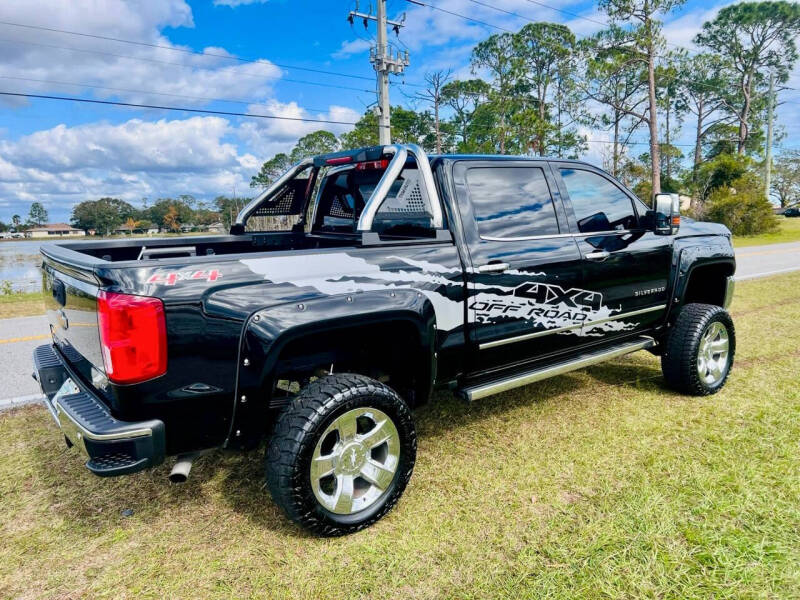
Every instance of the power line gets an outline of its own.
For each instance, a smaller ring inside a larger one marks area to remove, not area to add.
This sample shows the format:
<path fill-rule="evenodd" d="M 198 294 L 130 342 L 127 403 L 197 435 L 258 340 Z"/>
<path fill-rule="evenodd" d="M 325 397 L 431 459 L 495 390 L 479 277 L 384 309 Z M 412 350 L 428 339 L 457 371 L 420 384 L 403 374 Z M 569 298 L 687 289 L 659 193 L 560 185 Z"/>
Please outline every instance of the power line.
<path fill-rule="evenodd" d="M 514 31 L 500 26 L 469 17 L 465 15 L 452 11 L 430 4 L 425 3 L 419 0 L 406 0 L 407 2 L 447 14 L 454 16 L 488 27 L 509 33 L 515 33 Z"/>
<path fill-rule="evenodd" d="M 125 39 L 60 29 L 50 27 L 18 23 L 0 20 L 0 24 L 5 25 L 65 34 L 89 38 L 142 46 L 200 56 L 214 57 L 246 63 L 272 65 L 282 68 L 337 76 L 372 81 L 371 77 L 331 71 L 313 68 L 282 64 L 272 61 L 266 62 L 262 59 L 251 59 L 225 54 L 210 52 L 202 52 L 185 48 Z"/>
<path fill-rule="evenodd" d="M 172 111 L 227 116 L 233 116 L 301 122 L 308 122 L 347 125 L 355 125 L 357 122 L 297 117 L 287 117 L 272 115 L 266 115 L 254 113 L 243 113 L 239 112 L 167 106 L 92 99 L 73 97 L 0 91 L 0 95 L 5 96 L 43 99 L 125 107 L 142 108 Z"/>
<path fill-rule="evenodd" d="M 24 40 L 12 40 L 0 38 L 0 43 L 17 44 L 21 43 L 24 44 L 83 53 L 87 53 L 111 56 L 124 59 L 150 63 L 177 66 L 183 68 L 193 69 L 198 68 L 202 69 L 203 67 L 181 63 L 118 54 L 96 50 L 83 49 L 66 46 L 62 46 Z M 261 79 L 272 79 L 292 83 L 325 87 L 370 93 L 374 93 L 374 90 L 365 89 L 328 83 L 293 79 L 275 75 L 260 75 L 249 73 L 238 73 L 237 77 L 247 77 Z"/>
<path fill-rule="evenodd" d="M 597 20 L 566 10 L 558 8 L 536 0 L 525 0 L 531 4 L 537 5 L 569 16 L 603 26 L 608 26 L 609 23 Z"/>
<path fill-rule="evenodd" d="M 11 92 L 0 91 L 0 95 L 5 96 L 30 98 L 63 101 L 104 105 L 162 110 L 216 115 L 291 121 L 349 125 L 355 125 L 355 122 L 324 119 L 293 117 L 286 117 L 253 113 L 248 113 L 179 107 L 100 100 L 72 97 Z M 612 140 L 600 140 L 586 139 L 585 142 L 590 143 L 613 144 Z M 626 145 L 649 145 L 649 142 L 629 141 Z M 694 147 L 694 144 L 670 144 L 674 146 Z"/>
<path fill-rule="evenodd" d="M 63 85 L 112 91 L 149 95 L 165 96 L 186 99 L 208 101 L 222 102 L 246 105 L 262 106 L 266 108 L 271 108 L 271 106 L 255 100 L 251 101 L 187 95 L 145 90 L 113 87 L 63 81 L 10 76 L 0 75 L 0 79 L 4 79 L 56 85 Z M 298 108 L 312 112 L 326 112 L 330 109 L 318 109 L 298 106 Z"/>

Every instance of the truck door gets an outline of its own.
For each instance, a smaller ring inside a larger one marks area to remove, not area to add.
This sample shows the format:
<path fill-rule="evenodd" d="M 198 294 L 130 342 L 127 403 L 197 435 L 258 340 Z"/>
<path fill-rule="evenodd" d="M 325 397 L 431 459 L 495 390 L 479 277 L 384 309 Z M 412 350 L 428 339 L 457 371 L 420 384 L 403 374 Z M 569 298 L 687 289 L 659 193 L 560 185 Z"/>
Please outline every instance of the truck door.
<path fill-rule="evenodd" d="M 453 178 L 466 245 L 468 298 L 467 313 L 468 338 L 474 349 L 469 370 L 474 373 L 509 367 L 563 351 L 577 343 L 577 332 L 595 298 L 580 288 L 582 274 L 580 253 L 568 229 L 565 212 L 547 162 L 526 160 L 487 160 L 457 161 L 453 167 Z"/>
<path fill-rule="evenodd" d="M 625 190 L 606 174 L 587 165 L 561 163 L 552 165 L 559 184 L 568 218 L 583 259 L 583 287 L 602 298 L 599 311 L 594 318 L 595 325 L 585 328 L 586 335 L 597 337 L 612 338 L 632 333 L 646 328 L 663 319 L 668 301 L 668 285 L 673 237 L 658 235 L 640 225 L 647 209 L 639 200 Z"/>

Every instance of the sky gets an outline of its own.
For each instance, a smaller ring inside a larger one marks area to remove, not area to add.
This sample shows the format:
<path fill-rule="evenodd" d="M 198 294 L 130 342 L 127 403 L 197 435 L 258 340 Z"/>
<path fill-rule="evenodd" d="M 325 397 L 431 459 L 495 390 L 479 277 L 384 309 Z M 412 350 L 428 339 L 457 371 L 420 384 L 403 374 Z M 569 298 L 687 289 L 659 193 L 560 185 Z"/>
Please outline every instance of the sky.
<path fill-rule="evenodd" d="M 0 220 L 8 223 L 14 213 L 26 218 L 31 202 L 43 202 L 52 222 L 68 222 L 72 206 L 81 201 L 112 195 L 135 204 L 187 193 L 207 202 L 219 195 L 251 196 L 250 178 L 274 153 L 290 150 L 300 136 L 322 128 L 341 134 L 375 101 L 375 82 L 367 52 L 376 27 L 347 22 L 348 11 L 356 7 L 355 0 L 4 0 L 0 5 L 0 92 L 79 97 L 97 100 L 329 121 L 311 122 L 219 115 L 0 96 Z M 532 20 L 565 23 L 580 37 L 600 29 L 595 3 L 578 0 L 425 0 L 439 11 L 404 0 L 388 0 L 389 16 L 398 19 L 405 13 L 405 26 L 390 38 L 395 48 L 409 51 L 411 63 L 402 77 L 392 77 L 391 103 L 424 109 L 411 98 L 427 71 L 451 68 L 457 77 L 470 77 L 469 56 L 474 44 L 499 31 L 489 25 L 515 30 Z M 727 3 L 690 0 L 664 20 L 668 43 L 692 49 L 692 37 Z M 783 147 L 800 147 L 800 91 L 782 91 L 776 119 L 784 134 Z M 593 141 L 583 158 L 599 165 L 607 131 L 585 131 Z M 691 142 L 691 123 L 686 122 L 678 142 Z M 800 89 L 800 67 L 794 70 L 789 86 Z M 457 12 L 474 20 L 469 21 L 443 11 Z M 361 0 L 360 10 L 368 10 L 370 0 Z M 645 142 L 644 131 L 635 139 Z"/>

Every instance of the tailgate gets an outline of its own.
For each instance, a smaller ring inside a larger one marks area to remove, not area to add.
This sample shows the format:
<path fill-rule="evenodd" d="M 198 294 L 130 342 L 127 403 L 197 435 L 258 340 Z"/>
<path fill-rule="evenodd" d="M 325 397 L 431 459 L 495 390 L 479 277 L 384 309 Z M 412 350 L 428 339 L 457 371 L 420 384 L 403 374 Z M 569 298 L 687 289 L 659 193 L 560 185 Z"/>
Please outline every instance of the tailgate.
<path fill-rule="evenodd" d="M 69 364 L 90 383 L 96 380 L 104 371 L 98 327 L 97 308 L 97 300 L 98 286 L 91 270 L 63 263 L 51 256 L 46 256 L 43 266 L 43 287 L 46 313 L 54 341 Z"/>

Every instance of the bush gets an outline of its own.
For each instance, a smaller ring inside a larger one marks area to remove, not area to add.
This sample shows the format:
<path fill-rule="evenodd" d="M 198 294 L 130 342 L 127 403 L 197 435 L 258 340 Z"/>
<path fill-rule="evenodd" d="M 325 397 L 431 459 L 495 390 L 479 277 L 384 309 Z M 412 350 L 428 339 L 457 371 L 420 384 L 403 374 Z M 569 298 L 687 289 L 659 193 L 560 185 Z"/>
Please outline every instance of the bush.
<path fill-rule="evenodd" d="M 731 182 L 731 186 L 723 186 L 716 189 L 709 195 L 704 214 L 704 220 L 717 222 L 725 224 L 734 235 L 752 235 L 772 232 L 778 229 L 778 221 L 772 211 L 772 206 L 764 196 L 763 187 L 757 177 L 751 174 L 746 174 Z"/>

